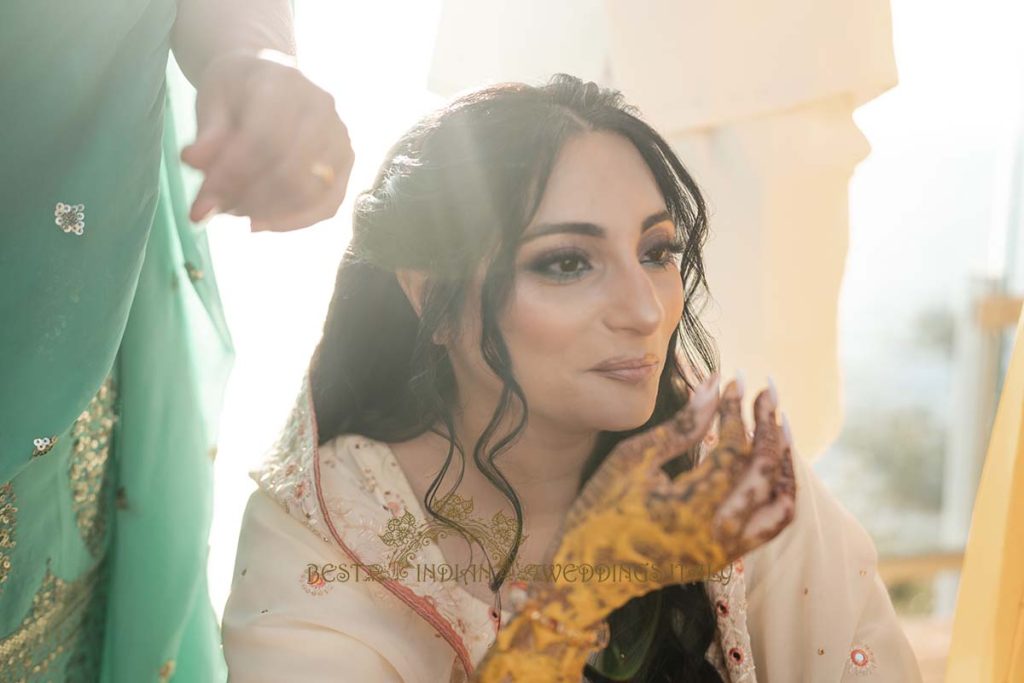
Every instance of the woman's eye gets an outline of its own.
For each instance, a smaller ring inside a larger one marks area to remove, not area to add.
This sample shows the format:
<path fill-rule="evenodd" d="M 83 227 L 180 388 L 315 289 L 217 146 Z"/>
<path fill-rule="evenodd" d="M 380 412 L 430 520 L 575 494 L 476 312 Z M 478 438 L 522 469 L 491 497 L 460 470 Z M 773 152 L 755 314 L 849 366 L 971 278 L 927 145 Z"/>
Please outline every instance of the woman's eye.
<path fill-rule="evenodd" d="M 660 244 L 648 251 L 648 255 L 657 255 L 652 259 L 655 264 L 667 267 L 676 263 L 677 259 L 676 257 L 683 252 L 684 248 L 682 241 L 678 240 Z"/>
<path fill-rule="evenodd" d="M 580 277 L 591 268 L 590 263 L 585 254 L 574 250 L 555 252 L 541 257 L 530 266 L 530 270 L 543 276 L 551 278 L 557 281 L 568 281 Z M 666 268 L 675 266 L 678 260 L 677 255 L 683 252 L 684 248 L 682 241 L 674 240 L 654 246 L 646 252 L 644 263 L 652 263 L 661 268 Z"/>
<path fill-rule="evenodd" d="M 589 268 L 586 258 L 577 253 L 567 252 L 553 254 L 538 261 L 531 269 L 543 275 L 550 276 L 557 280 L 565 280 L 577 277 Z M 581 269 L 580 265 L 587 265 L 588 267 Z"/>
<path fill-rule="evenodd" d="M 574 272 L 578 269 L 572 266 L 582 264 L 582 260 L 577 257 L 566 257 L 560 259 L 557 263 L 559 273 L 567 273 Z"/>

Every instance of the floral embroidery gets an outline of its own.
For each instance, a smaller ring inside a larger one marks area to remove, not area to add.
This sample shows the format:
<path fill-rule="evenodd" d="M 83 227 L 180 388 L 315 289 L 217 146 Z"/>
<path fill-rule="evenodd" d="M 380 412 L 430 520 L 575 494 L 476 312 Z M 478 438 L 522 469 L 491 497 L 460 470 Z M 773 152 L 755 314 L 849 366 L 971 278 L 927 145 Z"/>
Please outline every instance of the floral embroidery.
<path fill-rule="evenodd" d="M 406 511 L 402 517 L 388 520 L 386 533 L 381 535 L 381 539 L 389 546 L 400 546 L 415 534 L 415 519 L 412 514 Z"/>
<path fill-rule="evenodd" d="M 405 579 L 418 551 L 428 544 L 433 544 L 452 533 L 457 533 L 440 521 L 432 518 L 418 524 L 416 518 L 392 490 L 386 490 L 383 495 L 389 501 L 381 506 L 393 514 L 392 518 L 387 520 L 385 533 L 379 535 L 380 539 L 393 550 L 382 564 L 389 568 L 393 577 Z M 470 532 L 473 538 L 480 541 L 489 558 L 504 558 L 511 549 L 515 533 L 515 521 L 500 510 L 485 524 L 482 520 L 472 517 L 473 501 L 451 492 L 437 506 L 438 513 L 458 523 Z M 369 468 L 363 468 L 363 475 L 373 482 L 376 490 L 376 477 Z M 379 458 L 386 457 L 378 453 Z"/>
<path fill-rule="evenodd" d="M 47 437 L 37 438 L 33 440 L 34 449 L 31 457 L 39 457 L 46 454 L 52 450 L 58 440 L 58 436 Z"/>
<path fill-rule="evenodd" d="M 17 506 L 15 507 L 16 500 L 12 483 L 8 482 L 0 487 L 0 593 L 3 589 L 3 585 L 7 580 L 11 567 L 11 555 L 8 551 L 12 551 L 16 546 L 15 535 Z"/>
<path fill-rule="evenodd" d="M 297 517 L 322 539 L 329 542 L 313 491 L 314 468 L 312 463 L 316 447 L 315 425 L 312 418 L 311 401 L 308 389 L 308 377 L 304 379 L 296 404 L 279 438 L 272 448 L 264 465 L 253 475 L 260 487 L 267 491 L 288 513 Z"/>
<path fill-rule="evenodd" d="M 847 668 L 849 672 L 859 675 L 865 675 L 875 670 L 876 666 L 876 662 L 875 657 L 871 649 L 866 645 L 860 644 L 856 644 L 850 650 Z"/>
<path fill-rule="evenodd" d="M 315 573 L 308 569 L 300 573 L 299 581 L 304 591 L 315 596 L 321 596 L 330 592 L 333 587 L 333 583 L 328 582 L 319 571 Z"/>
<path fill-rule="evenodd" d="M 55 213 L 55 223 L 64 233 L 73 233 L 80 236 L 84 231 L 84 204 L 71 205 L 62 203 L 56 204 Z"/>

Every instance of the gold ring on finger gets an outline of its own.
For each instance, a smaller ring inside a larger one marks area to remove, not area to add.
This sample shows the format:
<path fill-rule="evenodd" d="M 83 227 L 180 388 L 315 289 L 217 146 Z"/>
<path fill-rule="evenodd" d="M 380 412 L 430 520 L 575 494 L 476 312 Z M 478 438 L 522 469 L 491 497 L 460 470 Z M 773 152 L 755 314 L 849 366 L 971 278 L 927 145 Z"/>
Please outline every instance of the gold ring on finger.
<path fill-rule="evenodd" d="M 321 162 L 314 162 L 310 168 L 310 172 L 322 182 L 326 188 L 333 186 L 336 177 L 334 169 L 328 164 Z"/>

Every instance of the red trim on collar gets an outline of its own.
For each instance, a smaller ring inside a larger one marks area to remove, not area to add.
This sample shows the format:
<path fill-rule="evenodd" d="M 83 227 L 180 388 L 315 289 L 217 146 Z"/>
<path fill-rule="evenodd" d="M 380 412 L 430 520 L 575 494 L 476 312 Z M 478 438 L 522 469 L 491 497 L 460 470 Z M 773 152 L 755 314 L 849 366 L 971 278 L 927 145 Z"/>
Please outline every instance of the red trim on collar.
<path fill-rule="evenodd" d="M 437 630 L 454 650 L 468 677 L 472 675 L 474 668 L 471 658 L 463 640 L 446 619 L 426 600 L 401 583 L 392 579 L 385 579 L 380 582 Z M 309 396 L 312 431 L 314 478 L 317 500 L 325 521 L 335 541 L 354 562 L 361 565 L 366 565 L 344 542 L 331 520 L 322 489 L 320 475 L 320 458 L 318 428 L 311 390 Z"/>

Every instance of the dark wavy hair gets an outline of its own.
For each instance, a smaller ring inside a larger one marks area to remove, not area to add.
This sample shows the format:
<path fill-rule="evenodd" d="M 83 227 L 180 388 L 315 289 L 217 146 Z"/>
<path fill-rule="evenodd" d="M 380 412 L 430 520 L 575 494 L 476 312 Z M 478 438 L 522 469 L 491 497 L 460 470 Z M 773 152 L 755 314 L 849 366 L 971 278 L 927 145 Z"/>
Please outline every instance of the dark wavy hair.
<path fill-rule="evenodd" d="M 493 461 L 517 439 L 526 425 L 527 400 L 512 371 L 509 352 L 497 324 L 512 287 L 518 238 L 536 211 L 558 153 L 569 138 L 591 130 L 611 131 L 630 140 L 651 170 L 683 245 L 681 275 L 685 298 L 683 314 L 670 340 L 653 413 L 643 426 L 624 432 L 602 432 L 583 469 L 580 489 L 620 440 L 664 421 L 686 405 L 688 390 L 716 370 L 718 353 L 697 316 L 708 294 L 701 251 L 707 234 L 706 209 L 698 187 L 665 140 L 616 92 L 560 73 L 543 86 L 505 83 L 464 95 L 414 125 L 390 150 L 371 188 L 356 198 L 351 242 L 342 260 L 321 339 L 311 362 L 311 384 L 321 443 L 348 432 L 387 442 L 403 442 L 430 430 L 450 442 L 446 462 L 424 497 L 424 507 L 436 519 L 468 535 L 468 530 L 435 510 L 437 491 L 457 450 L 460 459 L 459 482 L 465 467 L 465 451 L 455 437 L 452 413 L 458 386 L 445 347 L 431 342 L 438 329 L 458 333 L 460 315 L 471 280 L 482 264 L 487 268 L 480 290 L 481 353 L 504 386 L 492 419 L 472 450 L 476 467 L 512 502 L 517 523 L 514 547 L 491 582 L 492 591 L 500 588 L 512 567 L 522 536 L 522 511 L 518 497 Z M 611 643 L 583 673 L 591 681 L 721 681 L 705 654 L 714 634 L 714 615 L 702 582 L 669 586 L 631 601 L 610 615 Z M 398 267 L 427 271 L 421 314 L 417 316 L 395 276 Z M 510 434 L 495 433 L 513 399 L 521 404 L 522 419 Z M 692 467 L 696 453 L 680 455 L 665 467 L 671 476 Z"/>

